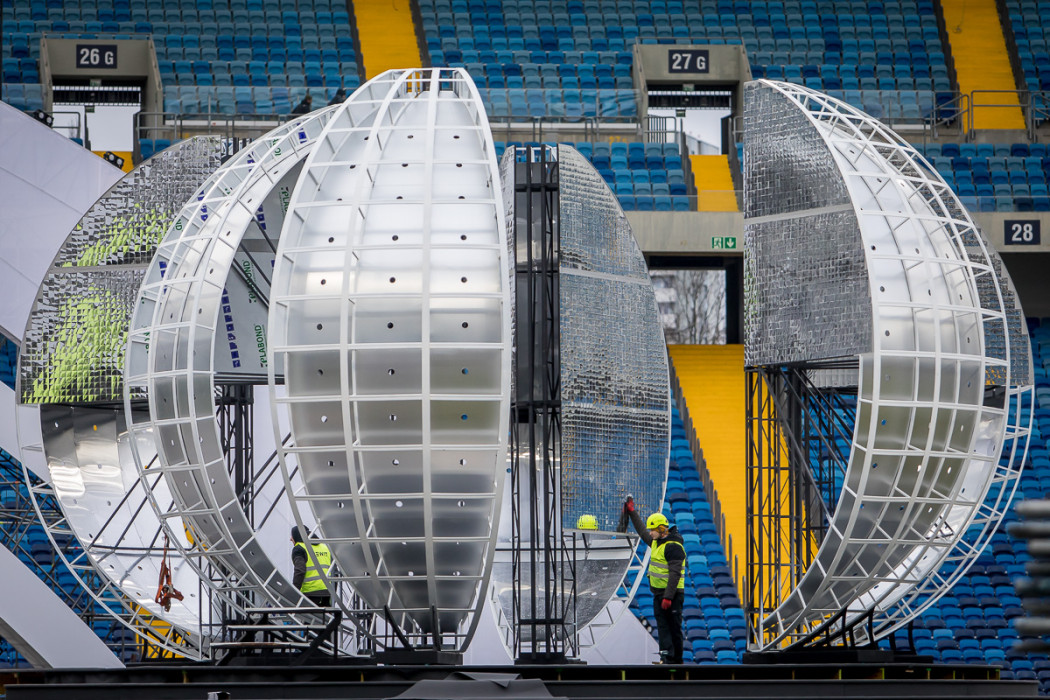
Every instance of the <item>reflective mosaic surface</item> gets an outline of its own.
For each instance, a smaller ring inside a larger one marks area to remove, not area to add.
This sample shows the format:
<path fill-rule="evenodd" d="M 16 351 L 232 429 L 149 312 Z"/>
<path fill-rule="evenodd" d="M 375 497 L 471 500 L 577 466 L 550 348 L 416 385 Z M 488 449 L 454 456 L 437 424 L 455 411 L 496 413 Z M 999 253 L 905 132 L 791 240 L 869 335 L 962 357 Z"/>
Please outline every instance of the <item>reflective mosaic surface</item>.
<path fill-rule="evenodd" d="M 121 180 L 93 205 L 70 235 L 45 278 L 30 317 L 20 358 L 20 397 L 24 403 L 50 403 L 122 400 L 124 352 L 131 313 L 143 274 L 172 218 L 221 162 L 219 137 L 197 137 L 178 143 L 138 167 Z"/>
<path fill-rule="evenodd" d="M 794 105 L 752 83 L 746 88 L 749 107 L 745 114 L 745 248 L 745 303 L 746 365 L 757 365 L 851 356 L 872 350 L 871 324 L 856 321 L 871 318 L 871 301 L 859 227 L 845 185 L 828 148 L 814 126 Z"/>
<path fill-rule="evenodd" d="M 662 503 L 669 450 L 670 408 L 666 350 L 649 275 L 627 220 L 600 174 L 573 148 L 559 147 L 560 211 L 560 268 L 562 451 L 562 523 L 571 528 L 581 515 L 594 515 L 599 530 L 615 530 L 626 495 L 631 494 L 643 509 L 658 510 Z"/>

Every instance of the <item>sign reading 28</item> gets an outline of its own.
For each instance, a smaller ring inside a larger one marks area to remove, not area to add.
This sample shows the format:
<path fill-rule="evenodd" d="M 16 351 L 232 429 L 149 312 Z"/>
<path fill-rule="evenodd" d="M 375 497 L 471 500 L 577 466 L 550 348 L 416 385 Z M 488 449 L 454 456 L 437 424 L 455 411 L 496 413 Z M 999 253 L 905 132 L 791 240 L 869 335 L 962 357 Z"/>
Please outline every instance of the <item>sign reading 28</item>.
<path fill-rule="evenodd" d="M 1031 220 L 1005 220 L 1004 225 L 1005 243 L 1009 245 L 1040 245 L 1041 239 L 1040 220 L 1035 219 Z"/>

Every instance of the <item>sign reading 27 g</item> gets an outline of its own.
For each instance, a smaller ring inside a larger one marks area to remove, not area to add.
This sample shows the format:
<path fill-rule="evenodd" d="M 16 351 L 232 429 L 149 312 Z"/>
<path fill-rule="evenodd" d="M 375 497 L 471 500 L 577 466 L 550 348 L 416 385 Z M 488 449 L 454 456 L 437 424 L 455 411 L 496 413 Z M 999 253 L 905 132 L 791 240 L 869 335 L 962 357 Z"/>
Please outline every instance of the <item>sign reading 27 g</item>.
<path fill-rule="evenodd" d="M 117 69 L 117 45 L 94 45 L 76 44 L 76 68 L 96 69 L 94 68 Z"/>
<path fill-rule="evenodd" d="M 709 49 L 673 49 L 668 51 L 668 73 L 709 73 Z"/>

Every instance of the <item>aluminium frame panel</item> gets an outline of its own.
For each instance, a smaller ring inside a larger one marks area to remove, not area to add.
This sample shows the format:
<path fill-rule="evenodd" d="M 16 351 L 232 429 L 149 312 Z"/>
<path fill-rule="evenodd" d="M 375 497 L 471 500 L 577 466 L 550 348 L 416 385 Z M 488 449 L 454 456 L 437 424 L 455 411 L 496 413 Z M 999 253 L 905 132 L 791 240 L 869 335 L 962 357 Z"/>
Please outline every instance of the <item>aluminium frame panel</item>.
<path fill-rule="evenodd" d="M 286 475 L 300 469 L 304 483 L 288 488 L 297 516 L 306 504 L 318 521 L 318 540 L 328 543 L 339 569 L 322 576 L 330 588 L 348 582 L 369 608 L 417 644 L 462 650 L 472 637 L 489 575 L 506 464 L 511 348 L 511 306 L 505 223 L 493 142 L 477 87 L 463 69 L 416 69 L 381 73 L 337 111 L 307 163 L 292 200 L 278 252 L 270 317 L 271 388 L 276 425 L 293 437 L 279 452 Z M 285 396 L 276 394 L 274 367 L 285 367 Z"/>
<path fill-rule="evenodd" d="M 1017 329 L 1019 309 L 998 259 L 954 194 L 914 149 L 874 119 L 826 95 L 790 84 L 761 81 L 748 85 L 751 100 L 781 101 L 794 106 L 800 121 L 764 120 L 758 109 L 748 112 L 749 128 L 785 128 L 785 142 L 790 132 L 816 134 L 838 172 L 825 173 L 843 182 L 861 236 L 872 304 L 871 348 L 860 352 L 858 417 L 842 492 L 816 559 L 774 610 L 754 608 L 752 646 L 764 648 L 808 640 L 841 613 L 849 625 L 870 614 L 876 638 L 891 632 L 934 601 L 972 562 L 1005 512 L 1023 460 L 1031 418 L 1020 410 L 1031 390 L 1029 349 Z M 795 188 L 793 178 L 759 170 L 778 167 L 775 158 L 764 162 L 758 152 L 748 154 L 747 184 L 766 181 L 774 185 L 763 193 L 774 206 L 773 212 L 750 210 L 747 230 L 751 284 L 763 271 L 752 255 L 760 224 L 826 213 L 802 207 L 790 212 L 775 210 L 777 188 Z M 791 163 L 813 163 L 825 156 L 801 154 Z M 952 561 L 955 572 L 942 576 L 935 572 L 944 561 Z M 807 360 L 803 343 L 798 360 Z"/>

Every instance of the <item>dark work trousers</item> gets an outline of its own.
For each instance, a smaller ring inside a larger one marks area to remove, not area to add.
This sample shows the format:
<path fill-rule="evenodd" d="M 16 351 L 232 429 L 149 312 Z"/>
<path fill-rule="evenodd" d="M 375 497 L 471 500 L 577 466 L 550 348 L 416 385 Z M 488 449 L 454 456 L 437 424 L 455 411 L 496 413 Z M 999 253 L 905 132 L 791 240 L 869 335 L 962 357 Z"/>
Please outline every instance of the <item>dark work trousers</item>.
<path fill-rule="evenodd" d="M 662 609 L 661 604 L 665 589 L 653 589 L 653 610 L 657 625 L 661 662 L 669 664 L 683 664 L 683 644 L 682 615 L 684 599 L 684 593 L 680 588 L 674 596 L 670 608 L 666 610 Z"/>
<path fill-rule="evenodd" d="M 331 604 L 331 598 L 327 590 L 322 592 L 313 592 L 305 595 L 309 600 L 319 607 L 329 607 Z"/>

